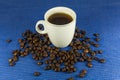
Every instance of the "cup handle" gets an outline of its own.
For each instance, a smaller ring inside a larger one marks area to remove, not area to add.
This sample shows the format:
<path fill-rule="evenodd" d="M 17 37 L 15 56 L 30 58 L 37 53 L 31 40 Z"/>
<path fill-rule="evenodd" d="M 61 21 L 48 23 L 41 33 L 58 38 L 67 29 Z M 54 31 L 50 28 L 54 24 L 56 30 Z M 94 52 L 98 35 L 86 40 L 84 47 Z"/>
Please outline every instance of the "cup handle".
<path fill-rule="evenodd" d="M 36 27 L 35 27 L 37 32 L 41 34 L 43 34 L 47 33 L 45 30 L 45 24 L 44 26 L 45 22 L 44 20 L 41 20 L 36 23 Z M 44 30 L 40 30 L 38 26 L 40 26 L 38 25 L 42 24 L 44 28 Z"/>

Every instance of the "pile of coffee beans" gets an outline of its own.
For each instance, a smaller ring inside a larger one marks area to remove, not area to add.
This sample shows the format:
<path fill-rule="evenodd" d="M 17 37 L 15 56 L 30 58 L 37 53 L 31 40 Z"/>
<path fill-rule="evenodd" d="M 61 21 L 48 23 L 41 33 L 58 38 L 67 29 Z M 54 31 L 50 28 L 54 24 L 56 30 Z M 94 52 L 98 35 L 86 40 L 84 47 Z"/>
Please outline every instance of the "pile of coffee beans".
<path fill-rule="evenodd" d="M 20 45 L 20 49 L 15 50 L 12 52 L 13 56 L 13 57 L 9 59 L 9 64 L 10 66 L 14 66 L 19 59 L 19 57 L 24 57 L 30 54 L 31 54 L 33 59 L 36 60 L 36 64 L 39 65 L 45 64 L 44 70 L 52 70 L 56 72 L 62 72 L 71 73 L 76 71 L 78 69 L 73 65 L 76 64 L 78 62 L 85 62 L 87 67 L 92 68 L 93 66 L 92 61 L 95 60 L 101 63 L 104 63 L 105 61 L 105 59 L 101 59 L 96 56 L 97 54 L 101 54 L 104 52 L 101 50 L 92 50 L 91 46 L 98 48 L 100 45 L 98 43 L 100 40 L 99 34 L 97 33 L 93 34 L 94 38 L 95 39 L 92 39 L 86 36 L 86 31 L 82 30 L 80 30 L 77 28 L 75 32 L 75 34 L 73 39 L 69 46 L 68 45 L 69 49 L 67 50 L 63 50 L 65 49 L 58 48 L 52 45 L 49 39 L 47 34 L 42 35 L 44 34 L 33 33 L 32 31 L 28 30 L 27 30 L 23 33 L 22 34 L 23 39 L 18 39 L 18 41 Z M 82 78 L 86 75 L 87 71 L 87 70 L 84 69 L 78 74 L 80 78 Z M 35 77 L 36 76 L 38 76 L 42 73 L 38 72 L 34 72 Z M 74 80 L 73 78 L 69 78 L 68 80 Z"/>

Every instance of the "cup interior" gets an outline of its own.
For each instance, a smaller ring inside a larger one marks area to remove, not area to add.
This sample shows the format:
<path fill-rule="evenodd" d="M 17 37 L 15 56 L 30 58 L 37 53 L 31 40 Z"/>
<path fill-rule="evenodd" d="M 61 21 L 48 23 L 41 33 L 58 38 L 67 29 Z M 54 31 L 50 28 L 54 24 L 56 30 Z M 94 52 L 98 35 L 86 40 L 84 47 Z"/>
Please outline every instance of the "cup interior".
<path fill-rule="evenodd" d="M 44 18 L 45 18 L 46 21 L 50 23 L 48 20 L 48 18 L 52 15 L 56 13 L 63 13 L 67 14 L 72 17 L 73 20 L 71 22 L 75 20 L 76 18 L 76 14 L 72 9 L 65 7 L 56 7 L 49 9 L 45 14 Z"/>

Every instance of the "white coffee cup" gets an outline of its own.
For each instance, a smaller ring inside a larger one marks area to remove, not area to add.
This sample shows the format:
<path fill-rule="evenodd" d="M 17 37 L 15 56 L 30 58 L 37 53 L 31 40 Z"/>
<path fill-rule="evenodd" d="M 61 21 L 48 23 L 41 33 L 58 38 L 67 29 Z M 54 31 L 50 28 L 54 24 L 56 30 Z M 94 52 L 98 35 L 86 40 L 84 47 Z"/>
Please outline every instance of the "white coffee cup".
<path fill-rule="evenodd" d="M 47 33 L 49 37 L 50 40 L 54 46 L 59 47 L 67 47 L 71 42 L 73 38 L 75 32 L 76 20 L 76 14 L 72 9 L 65 7 L 55 7 L 50 9 L 45 13 L 44 18 L 46 20 L 41 20 L 36 23 L 36 27 L 35 27 L 37 32 L 41 34 L 43 34 Z M 56 14 L 54 13 L 63 13 L 67 14 L 71 16 L 73 20 L 69 23 L 61 25 L 55 24 L 49 22 L 48 19 L 52 14 Z M 42 24 L 44 28 L 44 30 L 40 30 L 38 26 L 38 25 Z"/>

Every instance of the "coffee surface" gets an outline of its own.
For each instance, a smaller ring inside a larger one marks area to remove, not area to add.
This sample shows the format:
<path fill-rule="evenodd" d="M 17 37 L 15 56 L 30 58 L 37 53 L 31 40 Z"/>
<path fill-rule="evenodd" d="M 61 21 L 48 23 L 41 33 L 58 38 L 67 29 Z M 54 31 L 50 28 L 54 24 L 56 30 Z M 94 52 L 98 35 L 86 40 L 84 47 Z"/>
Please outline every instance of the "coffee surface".
<path fill-rule="evenodd" d="M 53 24 L 61 25 L 69 23 L 74 19 L 68 14 L 64 13 L 54 13 L 56 14 L 52 14 L 48 19 L 49 22 Z"/>

